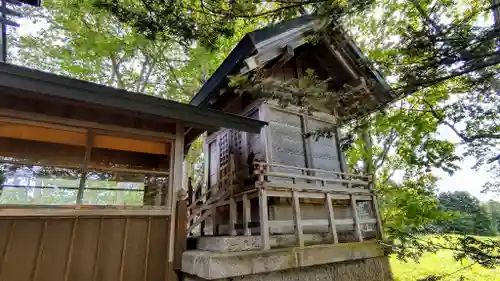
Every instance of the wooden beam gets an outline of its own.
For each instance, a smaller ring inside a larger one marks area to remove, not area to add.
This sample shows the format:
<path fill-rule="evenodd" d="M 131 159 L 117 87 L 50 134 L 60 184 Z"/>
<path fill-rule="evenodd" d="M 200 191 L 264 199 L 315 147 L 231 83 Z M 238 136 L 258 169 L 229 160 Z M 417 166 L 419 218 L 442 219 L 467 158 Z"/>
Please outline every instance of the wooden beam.
<path fill-rule="evenodd" d="M 283 51 L 278 61 L 271 66 L 271 70 L 282 68 L 288 61 L 294 57 L 294 50 L 292 46 L 288 45 L 286 45 L 283 49 Z"/>
<path fill-rule="evenodd" d="M 195 228 L 211 214 L 209 213 L 211 212 L 207 211 L 201 215 L 194 223 L 190 225 L 188 229 L 188 233 L 192 232 L 194 229 Z"/>
<path fill-rule="evenodd" d="M 85 205 L 79 205 L 80 208 L 69 208 L 71 207 L 75 207 L 75 205 L 69 206 L 59 206 L 49 205 L 43 206 L 37 205 L 35 206 L 18 206 L 15 208 L 2 206 L 0 209 L 0 217 L 50 217 L 62 219 L 72 217 L 112 217 L 135 216 L 167 216 L 171 215 L 171 210 L 166 208 L 148 209 L 149 208 L 143 209 L 141 207 L 125 209 L 110 208 L 109 206 L 99 206 L 103 208 L 85 208 Z M 56 208 L 58 207 L 67 207 L 65 208 Z"/>
<path fill-rule="evenodd" d="M 73 131 L 77 128 L 82 128 L 93 129 L 96 133 L 107 132 L 115 132 L 121 135 L 138 136 L 149 136 L 156 139 L 166 139 L 175 140 L 175 135 L 171 134 L 150 131 L 119 126 L 103 124 L 92 122 L 69 119 L 65 119 L 37 113 L 30 113 L 7 109 L 0 109 L 0 116 L 5 116 L 1 120 L 14 121 L 25 121 L 22 123 L 31 124 L 39 124 L 44 123 L 44 127 L 48 125 L 51 127 L 56 126 L 66 126 Z"/>
<path fill-rule="evenodd" d="M 334 245 L 338 243 L 338 236 L 337 232 L 336 227 L 332 202 L 331 194 L 327 193 L 325 197 L 325 203 L 327 208 L 328 214 L 330 231 L 333 241 Z"/>
<path fill-rule="evenodd" d="M 330 178 L 326 178 L 311 176 L 295 174 L 284 173 L 274 172 L 268 172 L 267 174 L 268 176 L 286 178 L 296 178 L 313 181 L 324 181 L 328 183 L 351 184 L 356 184 L 368 186 L 369 182 L 368 181 L 354 180 L 347 180 Z M 275 166 L 273 165 L 267 165 L 265 166 L 271 167 Z M 366 188 L 365 191 L 368 191 L 368 188 Z M 302 170 L 297 168 L 296 168 L 296 170 Z"/>
<path fill-rule="evenodd" d="M 301 217 L 300 204 L 299 197 L 298 197 L 296 192 L 292 190 L 293 204 L 292 204 L 294 219 L 295 233 L 299 246 L 299 247 L 303 248 L 304 247 L 304 243 L 303 230 Z"/>
<path fill-rule="evenodd" d="M 302 221 L 302 225 L 303 227 L 308 226 L 328 226 L 330 222 L 329 223 L 329 219 L 303 219 Z M 294 220 L 272 220 L 268 222 L 271 227 L 293 227 L 295 223 Z M 341 225 L 352 225 L 356 222 L 352 219 L 335 219 L 335 222 L 334 220 L 336 226 Z M 376 219 L 369 218 L 371 219 L 367 219 L 359 220 L 360 224 L 375 223 Z"/>
<path fill-rule="evenodd" d="M 271 183 L 273 182 L 265 184 L 266 189 L 275 189 L 279 190 L 288 189 L 288 191 L 295 190 L 295 191 L 314 192 L 345 194 L 347 195 L 350 194 L 371 195 L 370 191 L 366 189 L 356 188 L 321 187 L 310 184 L 306 184 L 298 183 L 294 184 L 284 183 Z M 266 175 L 270 176 L 274 173 L 269 174 Z"/>

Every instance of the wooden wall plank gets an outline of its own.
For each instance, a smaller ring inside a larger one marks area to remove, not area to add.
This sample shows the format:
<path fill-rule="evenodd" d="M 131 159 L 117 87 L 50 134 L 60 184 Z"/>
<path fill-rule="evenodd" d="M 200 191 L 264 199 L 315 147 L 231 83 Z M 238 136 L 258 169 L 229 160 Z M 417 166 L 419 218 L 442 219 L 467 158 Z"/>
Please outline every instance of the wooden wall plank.
<path fill-rule="evenodd" d="M 96 218 L 79 218 L 75 233 L 75 242 L 72 255 L 72 260 L 68 276 L 68 280 L 75 281 L 92 281 L 92 277 L 94 265 L 96 262 L 95 258 L 96 256 L 98 239 L 99 233 L 100 219 Z"/>
<path fill-rule="evenodd" d="M 76 219 L 54 219 L 48 218 L 43 220 L 47 222 L 47 225 L 41 246 L 41 257 L 36 277 L 32 281 L 49 281 L 64 280 L 65 267 L 68 259 L 67 255 L 71 237 L 73 225 Z"/>
<path fill-rule="evenodd" d="M 7 253 L 9 250 L 9 246 L 12 239 L 13 232 L 15 227 L 15 220 L 7 220 L 3 219 L 5 220 L 0 220 L 0 280 L 3 280 L 2 275 L 2 270 L 4 267 L 4 261 L 6 257 L 7 259 Z"/>
<path fill-rule="evenodd" d="M 168 258 L 168 254 L 165 250 L 168 244 L 167 245 L 169 234 L 169 228 L 170 220 L 163 217 L 153 217 L 151 221 L 150 246 L 148 260 L 148 280 L 155 281 L 164 280 L 165 273 L 166 269 L 165 265 Z"/>
<path fill-rule="evenodd" d="M 146 265 L 147 240 L 148 218 L 146 217 L 141 217 L 139 218 L 130 218 L 129 223 L 127 237 L 127 243 L 124 260 L 123 269 L 123 281 L 136 281 L 143 280 L 144 273 L 144 269 Z"/>
<path fill-rule="evenodd" d="M 4 262 L 2 269 L 2 274 L 1 276 L 3 280 L 30 281 L 37 256 L 37 251 L 39 243 L 38 238 L 40 235 L 45 221 L 37 219 L 24 219 L 22 220 L 17 220 L 12 236 L 8 251 L 5 253 Z"/>
<path fill-rule="evenodd" d="M 124 234 L 125 218 L 106 218 L 104 221 L 103 228 L 101 233 L 102 245 L 102 250 L 99 255 L 97 269 L 97 280 L 118 280 L 120 273 L 120 266 L 122 251 Z"/>

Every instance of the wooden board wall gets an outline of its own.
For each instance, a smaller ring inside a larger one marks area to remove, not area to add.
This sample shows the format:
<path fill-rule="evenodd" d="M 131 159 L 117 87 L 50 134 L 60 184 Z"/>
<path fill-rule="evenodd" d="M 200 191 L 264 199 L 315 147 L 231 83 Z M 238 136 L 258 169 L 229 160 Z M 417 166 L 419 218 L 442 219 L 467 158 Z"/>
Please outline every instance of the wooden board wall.
<path fill-rule="evenodd" d="M 171 267 L 168 263 L 168 243 L 170 220 L 170 216 L 151 216 L 103 217 L 54 217 L 0 218 L 0 281 L 153 281 L 173 281 L 171 277 Z"/>

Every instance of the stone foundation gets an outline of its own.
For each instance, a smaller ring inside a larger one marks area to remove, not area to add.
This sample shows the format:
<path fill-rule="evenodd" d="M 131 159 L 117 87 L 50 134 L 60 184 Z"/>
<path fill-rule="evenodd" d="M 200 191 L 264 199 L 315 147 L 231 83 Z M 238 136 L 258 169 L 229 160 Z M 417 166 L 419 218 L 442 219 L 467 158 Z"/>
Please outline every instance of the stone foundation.
<path fill-rule="evenodd" d="M 192 276 L 196 276 L 202 279 L 198 280 L 226 280 L 226 278 L 239 278 L 251 275 L 261 275 L 266 276 L 275 272 L 282 272 L 292 270 L 299 270 L 322 265 L 335 265 L 351 261 L 355 261 L 360 267 L 367 262 L 363 262 L 374 258 L 385 257 L 386 249 L 375 241 L 358 242 L 352 243 L 328 244 L 306 246 L 302 248 L 296 247 L 290 247 L 280 248 L 262 251 L 260 250 L 252 250 L 251 241 L 241 241 L 241 244 L 249 243 L 249 249 L 241 249 L 240 246 L 234 245 L 232 240 L 224 239 L 219 243 L 213 243 L 210 250 L 190 250 L 183 253 L 182 262 L 182 272 Z M 371 270 L 371 265 L 366 270 Z M 227 252 L 218 252 L 222 250 Z"/>
<path fill-rule="evenodd" d="M 218 281 L 393 281 L 388 258 L 385 255 L 380 257 L 368 258 L 359 260 L 355 260 L 296 268 L 286 270 L 262 273 L 227 278 L 215 279 L 211 279 Z M 201 281 L 208 280 L 193 275 L 185 274 L 182 279 L 184 281 Z"/>

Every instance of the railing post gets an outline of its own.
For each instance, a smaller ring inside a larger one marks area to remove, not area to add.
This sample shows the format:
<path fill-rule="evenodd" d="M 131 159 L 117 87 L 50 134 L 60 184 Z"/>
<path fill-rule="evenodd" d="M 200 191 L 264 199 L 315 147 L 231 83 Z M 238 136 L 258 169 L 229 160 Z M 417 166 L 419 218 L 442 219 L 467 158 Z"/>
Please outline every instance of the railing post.
<path fill-rule="evenodd" d="M 376 186 L 376 181 L 375 174 L 371 174 L 371 179 L 372 183 L 370 184 L 370 188 L 372 195 L 372 208 L 374 212 L 376 220 L 378 234 L 378 238 L 381 240 L 385 239 L 384 238 L 384 234 L 380 213 L 378 206 L 378 202 L 377 197 L 375 186 Z"/>
<path fill-rule="evenodd" d="M 330 233 L 332 237 L 333 243 L 336 244 L 338 243 L 338 236 L 334 217 L 334 213 L 332 203 L 331 193 L 326 193 L 325 196 L 326 205 L 328 213 Z"/>
<path fill-rule="evenodd" d="M 353 195 L 351 193 L 350 196 L 350 201 L 351 209 L 353 214 L 354 226 L 354 231 L 356 238 L 359 242 L 362 242 L 363 240 L 359 217 L 357 209 L 356 201 Z"/>
<path fill-rule="evenodd" d="M 295 232 L 299 246 L 299 247 L 303 248 L 304 246 L 303 228 L 302 224 L 300 206 L 300 201 L 298 195 L 296 191 L 292 191 L 293 204 L 292 205 L 293 211 L 293 215 L 295 227 Z"/>

